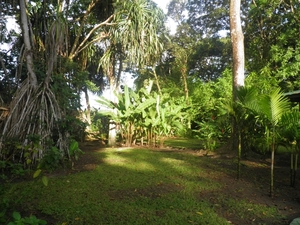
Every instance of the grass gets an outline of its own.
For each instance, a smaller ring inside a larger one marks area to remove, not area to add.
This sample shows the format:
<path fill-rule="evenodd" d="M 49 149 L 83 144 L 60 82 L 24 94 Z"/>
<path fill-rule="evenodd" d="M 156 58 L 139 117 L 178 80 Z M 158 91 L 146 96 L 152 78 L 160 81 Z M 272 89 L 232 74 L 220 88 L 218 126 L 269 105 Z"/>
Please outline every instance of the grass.
<path fill-rule="evenodd" d="M 176 148 L 180 148 L 191 149 L 199 150 L 199 149 L 203 148 L 203 141 L 202 141 L 198 139 L 179 138 L 178 138 L 174 139 L 167 139 L 164 143 L 164 145 L 169 146 Z"/>
<path fill-rule="evenodd" d="M 217 213 L 218 209 L 206 199 L 203 193 L 215 192 L 222 189 L 222 184 L 210 177 L 204 167 L 212 159 L 176 152 L 164 152 L 141 149 L 105 149 L 91 154 L 100 161 L 95 170 L 57 176 L 49 176 L 49 183 L 47 187 L 37 180 L 25 182 L 6 184 L 5 191 L 0 198 L 9 200 L 11 207 L 29 214 L 38 214 L 48 220 L 48 224 L 72 225 L 87 224 L 91 225 L 118 224 L 126 225 L 155 224 L 192 224 L 221 225 L 230 224 L 223 216 Z M 262 207 L 234 199 L 223 199 L 218 199 L 234 213 L 250 217 L 254 213 L 258 215 L 277 216 L 277 212 L 271 207 Z M 250 208 L 256 209 L 252 212 L 244 211 Z"/>

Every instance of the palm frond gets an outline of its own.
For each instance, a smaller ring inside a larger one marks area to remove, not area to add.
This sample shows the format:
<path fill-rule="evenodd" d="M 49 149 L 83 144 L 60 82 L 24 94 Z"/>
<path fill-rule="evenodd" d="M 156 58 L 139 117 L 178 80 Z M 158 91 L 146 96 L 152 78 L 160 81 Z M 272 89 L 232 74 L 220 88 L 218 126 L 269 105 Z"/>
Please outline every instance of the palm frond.
<path fill-rule="evenodd" d="M 280 89 L 275 89 L 274 91 L 269 94 L 263 95 L 260 101 L 260 107 L 259 112 L 266 116 L 267 119 L 274 125 L 276 125 L 279 121 L 281 117 L 290 107 L 290 103 L 288 99 L 284 96 Z"/>

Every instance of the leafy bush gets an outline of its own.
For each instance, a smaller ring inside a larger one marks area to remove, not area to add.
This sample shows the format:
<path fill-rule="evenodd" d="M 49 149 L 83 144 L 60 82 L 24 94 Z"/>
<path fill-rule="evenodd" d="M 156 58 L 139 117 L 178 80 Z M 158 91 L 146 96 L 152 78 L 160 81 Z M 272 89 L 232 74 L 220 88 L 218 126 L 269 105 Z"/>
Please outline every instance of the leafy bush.
<path fill-rule="evenodd" d="M 214 120 L 211 121 L 199 122 L 198 125 L 199 126 L 199 130 L 195 131 L 198 133 L 197 136 L 201 141 L 202 139 L 204 149 L 208 151 L 212 151 L 215 150 L 218 146 L 218 140 L 222 135 L 217 125 Z"/>
<path fill-rule="evenodd" d="M 39 167 L 46 170 L 52 171 L 58 168 L 60 163 L 63 159 L 63 156 L 60 150 L 57 148 L 53 146 L 51 148 L 46 151 L 46 153 L 40 163 Z"/>
<path fill-rule="evenodd" d="M 20 213 L 18 212 L 13 212 L 13 217 L 14 221 L 8 223 L 8 225 L 39 225 L 44 225 L 48 223 L 44 220 L 42 220 L 35 217 L 37 216 L 31 215 L 30 217 L 26 217 L 22 218 Z"/>
<path fill-rule="evenodd" d="M 74 140 L 72 140 L 70 146 L 69 151 L 71 159 L 72 160 L 78 160 L 79 156 L 79 155 L 83 154 L 83 152 L 79 147 L 78 142 Z"/>

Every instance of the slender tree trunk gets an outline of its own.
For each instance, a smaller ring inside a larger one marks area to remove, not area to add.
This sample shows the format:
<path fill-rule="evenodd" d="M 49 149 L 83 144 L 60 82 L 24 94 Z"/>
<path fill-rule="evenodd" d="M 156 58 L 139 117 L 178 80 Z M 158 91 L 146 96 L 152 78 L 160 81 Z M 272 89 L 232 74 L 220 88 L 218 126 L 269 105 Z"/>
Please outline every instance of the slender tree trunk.
<path fill-rule="evenodd" d="M 185 66 L 184 66 L 181 71 L 181 75 L 184 83 L 184 88 L 185 96 L 186 104 L 189 105 L 189 93 L 187 81 L 187 70 Z M 188 129 L 192 128 L 191 127 L 191 122 L 189 118 L 188 123 Z"/>
<path fill-rule="evenodd" d="M 270 187 L 270 196 L 273 197 L 274 187 L 274 158 L 275 154 L 274 143 L 272 143 L 272 147 L 271 158 L 271 172 Z"/>
<path fill-rule="evenodd" d="M 237 168 L 238 166 L 237 171 L 237 179 L 240 179 L 241 169 L 241 154 L 242 150 L 241 145 L 241 133 L 242 132 L 238 131 L 238 163 Z"/>
<path fill-rule="evenodd" d="M 230 28 L 232 48 L 233 62 L 233 102 L 237 101 L 237 90 L 242 86 L 244 86 L 244 41 L 242 29 L 241 22 L 240 12 L 241 0 L 230 0 Z M 232 132 L 233 140 L 232 144 L 235 151 L 237 149 L 239 159 L 240 155 L 240 132 L 242 132 L 238 128 L 238 124 L 236 119 L 233 120 L 232 128 L 233 134 Z M 238 165 L 238 171 L 239 170 L 240 166 Z"/>
<path fill-rule="evenodd" d="M 293 186 L 294 188 L 296 183 L 296 179 L 298 164 L 298 153 L 296 153 L 295 158 L 294 173 L 294 181 Z"/>
<path fill-rule="evenodd" d="M 272 147 L 271 152 L 271 170 L 270 187 L 270 196 L 273 197 L 274 189 L 274 167 L 275 151 L 275 127 L 273 127 L 272 130 L 272 142 L 271 149 Z"/>
<path fill-rule="evenodd" d="M 184 66 L 181 71 L 181 76 L 183 80 L 184 86 L 185 98 L 187 106 L 189 103 L 189 92 L 187 82 L 187 70 L 185 66 Z"/>
<path fill-rule="evenodd" d="M 85 97 L 87 109 L 86 110 L 86 114 L 87 124 L 88 122 L 87 130 L 90 131 L 91 119 L 91 109 L 89 96 L 87 88 L 85 86 L 84 91 Z"/>
<path fill-rule="evenodd" d="M 295 154 L 291 153 L 290 162 L 290 186 L 293 187 L 293 183 L 294 171 L 294 155 Z"/>
<path fill-rule="evenodd" d="M 291 187 L 295 187 L 296 180 L 296 176 L 298 164 L 298 154 L 291 154 Z"/>
<path fill-rule="evenodd" d="M 154 67 L 152 67 L 153 74 L 155 78 L 157 87 L 158 89 L 159 94 L 162 96 L 162 92 L 159 84 L 158 76 L 157 75 Z"/>

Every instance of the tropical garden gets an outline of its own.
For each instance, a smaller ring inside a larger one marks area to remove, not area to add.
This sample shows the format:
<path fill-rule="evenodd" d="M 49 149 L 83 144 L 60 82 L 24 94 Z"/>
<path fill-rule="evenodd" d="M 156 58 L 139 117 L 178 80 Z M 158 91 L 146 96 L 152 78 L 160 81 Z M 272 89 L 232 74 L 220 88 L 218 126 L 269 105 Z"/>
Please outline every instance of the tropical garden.
<path fill-rule="evenodd" d="M 298 156 L 300 149 L 300 115 L 298 103 L 292 96 L 299 94 L 300 50 L 300 2 L 295 0 L 248 1 L 170 0 L 167 14 L 152 0 L 123 1 L 119 0 L 65 0 L 47 1 L 5 0 L 0 3 L 0 197 L 0 224 L 249 224 L 289 224 L 293 218 L 299 217 L 299 180 L 297 176 Z M 176 32 L 171 32 L 165 21 L 171 18 L 177 25 Z"/>

